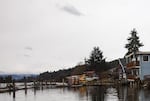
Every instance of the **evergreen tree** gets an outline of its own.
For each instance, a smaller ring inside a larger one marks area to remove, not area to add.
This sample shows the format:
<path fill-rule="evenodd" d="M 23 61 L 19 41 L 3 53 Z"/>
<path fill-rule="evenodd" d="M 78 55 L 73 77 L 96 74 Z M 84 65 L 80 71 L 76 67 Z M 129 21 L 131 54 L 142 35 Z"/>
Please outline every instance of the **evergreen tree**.
<path fill-rule="evenodd" d="M 105 61 L 105 60 L 103 56 L 103 52 L 98 48 L 100 47 L 94 47 L 92 52 L 91 53 L 90 57 L 87 62 L 88 62 L 89 65 L 94 65 L 99 64 Z"/>
<path fill-rule="evenodd" d="M 108 67 L 106 62 L 105 61 L 105 57 L 104 59 L 103 52 L 98 48 L 100 47 L 94 47 L 91 53 L 89 58 L 86 62 L 87 66 L 86 70 L 93 70 L 98 73 L 99 73 L 108 69 L 107 67 Z"/>
<path fill-rule="evenodd" d="M 137 31 L 134 29 L 133 29 L 130 34 L 132 35 L 127 39 L 128 41 L 128 42 L 125 46 L 126 49 L 127 47 L 128 51 L 126 55 L 130 54 L 131 53 L 137 54 L 135 53 L 138 52 L 140 47 L 144 46 L 142 45 L 144 44 L 140 42 L 139 37 L 138 35 L 137 37 Z"/>

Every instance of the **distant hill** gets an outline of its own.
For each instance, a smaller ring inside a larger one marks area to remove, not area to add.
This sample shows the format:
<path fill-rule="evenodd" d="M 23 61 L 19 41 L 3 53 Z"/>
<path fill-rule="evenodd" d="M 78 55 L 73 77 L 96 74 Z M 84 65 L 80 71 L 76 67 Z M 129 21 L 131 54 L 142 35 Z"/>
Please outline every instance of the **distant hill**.
<path fill-rule="evenodd" d="M 4 77 L 4 78 L 8 76 L 12 76 L 12 79 L 16 80 L 20 80 L 24 78 L 25 77 L 34 77 L 34 78 L 38 76 L 37 74 L 10 74 L 2 73 L 1 75 L 0 73 L 0 77 Z"/>
<path fill-rule="evenodd" d="M 40 74 L 39 77 L 40 80 L 49 80 L 62 81 L 62 79 L 66 78 L 67 76 L 76 75 L 82 74 L 82 73 L 86 71 L 86 65 L 80 65 L 76 66 L 72 68 L 62 70 L 51 72 L 47 72 L 49 71 Z"/>

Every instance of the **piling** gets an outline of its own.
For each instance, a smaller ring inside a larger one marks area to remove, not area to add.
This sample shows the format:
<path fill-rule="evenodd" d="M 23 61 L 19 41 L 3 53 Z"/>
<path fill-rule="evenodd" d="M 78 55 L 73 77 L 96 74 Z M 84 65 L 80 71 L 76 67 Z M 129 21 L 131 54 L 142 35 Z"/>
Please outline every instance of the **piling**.
<path fill-rule="evenodd" d="M 27 81 L 25 76 L 24 78 L 24 84 L 26 90 L 27 88 Z"/>
<path fill-rule="evenodd" d="M 24 83 L 25 89 L 24 87 L 25 91 L 25 96 L 27 93 L 27 80 L 25 76 L 24 79 Z"/>
<path fill-rule="evenodd" d="M 15 80 L 13 80 L 13 98 L 17 97 L 16 96 L 15 91 L 16 91 L 15 86 Z"/>

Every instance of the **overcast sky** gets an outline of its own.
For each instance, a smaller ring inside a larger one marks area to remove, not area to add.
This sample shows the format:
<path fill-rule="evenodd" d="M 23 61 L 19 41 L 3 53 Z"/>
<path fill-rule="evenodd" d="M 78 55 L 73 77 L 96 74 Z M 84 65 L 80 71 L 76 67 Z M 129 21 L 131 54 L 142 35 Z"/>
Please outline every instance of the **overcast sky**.
<path fill-rule="evenodd" d="M 46 71 L 50 71 L 72 67 L 84 60 L 85 56 L 88 58 L 90 53 L 94 46 L 99 46 L 107 60 L 108 61 L 119 58 L 124 56 L 127 51 L 124 47 L 127 42 L 126 38 L 127 39 L 131 30 L 135 27 L 141 40 L 145 46 L 139 50 L 146 51 L 150 51 L 150 19 L 150 0 L 0 0 L 0 72 L 17 73 L 40 73 Z"/>

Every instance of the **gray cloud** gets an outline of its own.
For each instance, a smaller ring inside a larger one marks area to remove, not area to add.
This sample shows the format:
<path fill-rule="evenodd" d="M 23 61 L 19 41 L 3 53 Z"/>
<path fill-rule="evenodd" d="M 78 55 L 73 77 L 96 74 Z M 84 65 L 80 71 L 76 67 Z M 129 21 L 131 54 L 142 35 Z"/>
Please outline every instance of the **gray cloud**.
<path fill-rule="evenodd" d="M 63 7 L 61 7 L 61 11 L 62 10 L 74 15 L 79 16 L 83 15 L 77 8 L 71 5 L 66 5 Z"/>
<path fill-rule="evenodd" d="M 25 49 L 25 52 L 24 57 L 31 57 L 32 52 L 33 48 L 29 46 L 27 46 L 23 49 Z"/>
<path fill-rule="evenodd" d="M 26 54 L 23 55 L 26 57 L 32 57 L 30 55 Z"/>
<path fill-rule="evenodd" d="M 28 50 L 32 51 L 32 47 L 28 46 L 26 46 L 25 49 Z"/>

